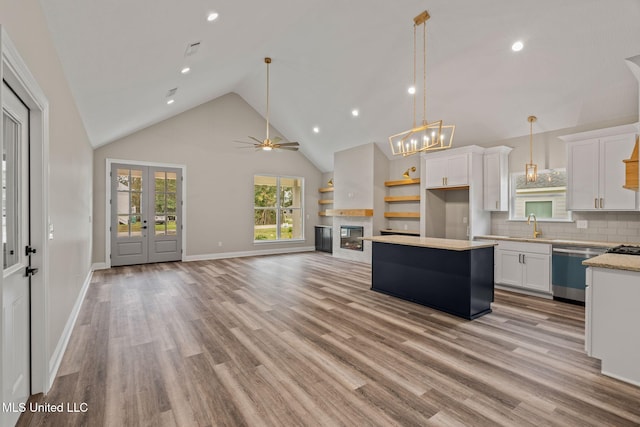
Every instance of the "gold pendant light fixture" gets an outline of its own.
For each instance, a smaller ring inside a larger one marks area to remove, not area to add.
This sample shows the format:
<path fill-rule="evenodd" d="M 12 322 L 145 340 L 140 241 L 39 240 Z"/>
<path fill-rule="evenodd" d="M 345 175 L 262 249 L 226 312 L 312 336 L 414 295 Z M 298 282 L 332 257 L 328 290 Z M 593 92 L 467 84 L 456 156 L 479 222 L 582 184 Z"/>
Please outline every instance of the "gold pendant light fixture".
<path fill-rule="evenodd" d="M 414 94 L 413 103 L 413 124 L 412 128 L 403 132 L 390 136 L 389 141 L 391 146 L 392 154 L 406 156 L 422 152 L 446 149 L 452 146 L 453 137 L 455 129 L 455 125 L 443 125 L 443 121 L 441 120 L 428 123 L 426 117 L 426 22 L 430 17 L 429 12 L 425 11 L 414 18 L 414 62 L 413 66 L 414 88 L 416 87 L 416 65 L 417 61 L 416 48 L 416 39 L 417 27 L 423 25 L 423 117 L 421 125 L 417 125 L 416 120 L 416 97 Z"/>
<path fill-rule="evenodd" d="M 529 162 L 525 166 L 525 172 L 526 182 L 532 182 L 530 183 L 536 182 L 537 178 L 537 165 L 533 163 L 532 156 L 533 139 L 532 138 L 532 124 L 538 119 L 534 116 L 529 116 L 528 121 L 530 124 L 530 138 L 529 142 L 530 148 L 530 158 Z"/>

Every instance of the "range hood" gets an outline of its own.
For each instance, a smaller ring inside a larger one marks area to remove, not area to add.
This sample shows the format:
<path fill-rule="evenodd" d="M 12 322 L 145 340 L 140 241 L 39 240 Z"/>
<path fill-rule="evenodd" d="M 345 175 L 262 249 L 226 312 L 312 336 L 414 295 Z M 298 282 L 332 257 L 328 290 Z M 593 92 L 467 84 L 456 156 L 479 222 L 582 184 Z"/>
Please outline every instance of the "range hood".
<path fill-rule="evenodd" d="M 623 160 L 626 169 L 625 178 L 625 183 L 624 188 L 636 191 L 640 190 L 639 183 L 640 174 L 638 165 L 639 157 L 639 140 L 637 135 L 635 146 L 630 158 Z M 636 56 L 628 58 L 625 61 L 633 74 L 638 81 L 640 87 L 640 55 L 636 55 Z M 640 89 L 639 91 L 639 112 L 640 110 Z"/>

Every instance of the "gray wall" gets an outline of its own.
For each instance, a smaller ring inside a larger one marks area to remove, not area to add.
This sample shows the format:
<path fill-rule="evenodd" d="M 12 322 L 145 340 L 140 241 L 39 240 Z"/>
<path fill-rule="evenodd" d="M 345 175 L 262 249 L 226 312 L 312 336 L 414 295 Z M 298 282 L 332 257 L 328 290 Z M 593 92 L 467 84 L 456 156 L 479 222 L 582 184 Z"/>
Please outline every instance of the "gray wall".
<path fill-rule="evenodd" d="M 46 345 L 48 357 L 52 356 L 83 284 L 90 271 L 91 235 L 92 149 L 55 49 L 41 9 L 37 0 L 0 0 L 0 21 L 47 98 L 50 106 L 49 127 L 49 215 L 55 231 L 53 240 L 49 241 L 49 271 L 40 271 L 48 276 L 48 309 L 49 341 Z"/>
<path fill-rule="evenodd" d="M 230 93 L 145 129 L 94 150 L 94 262 L 105 262 L 105 168 L 106 158 L 186 165 L 187 238 L 185 251 L 186 257 L 200 257 L 219 254 L 310 246 L 314 245 L 313 226 L 319 223 L 318 210 L 318 188 L 325 186 L 321 172 L 299 152 L 275 150 L 271 152 L 258 151 L 233 142 L 234 140 L 249 141 L 248 135 L 263 139 L 265 132 L 265 120 L 238 95 Z M 305 177 L 305 242 L 299 243 L 253 244 L 253 178 L 254 174 L 290 175 Z M 278 132 L 272 128 L 273 136 L 279 136 Z"/>

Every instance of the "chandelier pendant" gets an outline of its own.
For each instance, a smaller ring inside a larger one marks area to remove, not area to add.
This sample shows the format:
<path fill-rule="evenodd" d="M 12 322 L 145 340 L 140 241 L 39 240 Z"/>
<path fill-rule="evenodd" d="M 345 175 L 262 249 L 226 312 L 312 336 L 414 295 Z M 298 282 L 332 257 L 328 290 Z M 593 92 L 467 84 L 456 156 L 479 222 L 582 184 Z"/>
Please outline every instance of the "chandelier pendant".
<path fill-rule="evenodd" d="M 414 88 L 416 85 L 416 71 L 417 67 L 416 42 L 417 26 L 423 25 L 423 119 L 420 125 L 416 124 L 416 97 L 414 94 L 413 103 L 413 128 L 388 137 L 393 155 L 409 156 L 420 152 L 433 151 L 451 148 L 456 125 L 443 125 L 443 121 L 440 120 L 429 123 L 426 118 L 426 21 L 431 17 L 426 10 L 414 18 L 414 38 L 413 42 L 414 54 L 413 72 L 414 80 Z"/>

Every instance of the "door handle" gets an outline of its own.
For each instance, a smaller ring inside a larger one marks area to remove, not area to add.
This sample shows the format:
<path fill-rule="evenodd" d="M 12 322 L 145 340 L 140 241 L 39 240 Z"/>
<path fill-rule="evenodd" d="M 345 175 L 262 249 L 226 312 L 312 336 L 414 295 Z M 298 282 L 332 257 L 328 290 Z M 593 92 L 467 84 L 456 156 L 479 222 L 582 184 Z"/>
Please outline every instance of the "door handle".
<path fill-rule="evenodd" d="M 26 246 L 25 249 L 25 256 L 29 256 L 36 253 L 36 249 L 31 247 L 32 246 Z"/>
<path fill-rule="evenodd" d="M 25 276 L 28 277 L 35 275 L 38 271 L 38 268 L 34 268 L 27 266 L 25 269 Z"/>

